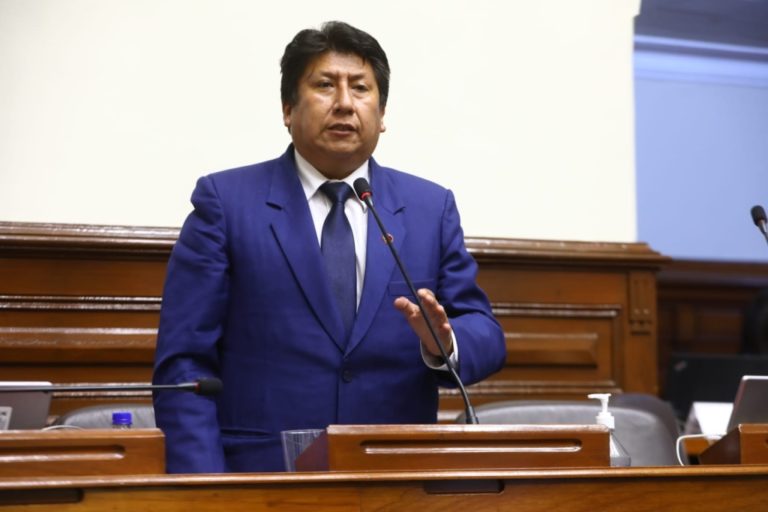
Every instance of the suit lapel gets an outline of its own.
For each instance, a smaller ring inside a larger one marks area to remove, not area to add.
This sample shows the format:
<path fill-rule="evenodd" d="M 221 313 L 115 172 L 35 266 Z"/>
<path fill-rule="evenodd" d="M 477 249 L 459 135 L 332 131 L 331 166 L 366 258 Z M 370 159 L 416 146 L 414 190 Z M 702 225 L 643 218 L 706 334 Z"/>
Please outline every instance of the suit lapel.
<path fill-rule="evenodd" d="M 368 212 L 366 263 L 365 275 L 362 293 L 357 315 L 347 349 L 349 353 L 363 338 L 380 308 L 395 307 L 390 304 L 381 303 L 388 298 L 387 288 L 394 272 L 401 272 L 396 267 L 395 261 L 390 249 L 385 242 L 372 212 Z M 382 170 L 372 158 L 370 164 L 370 174 L 374 205 L 384 226 L 392 236 L 395 249 L 399 251 L 406 234 L 402 212 L 404 206 L 397 196 L 395 189 L 386 170 Z"/>
<path fill-rule="evenodd" d="M 293 158 L 293 146 L 278 160 L 267 201 L 274 209 L 271 228 L 286 259 L 310 306 L 321 324 L 337 346 L 342 350 L 346 342 L 341 317 L 333 306 L 334 301 L 323 268 L 322 258 L 310 212 L 297 172 Z"/>

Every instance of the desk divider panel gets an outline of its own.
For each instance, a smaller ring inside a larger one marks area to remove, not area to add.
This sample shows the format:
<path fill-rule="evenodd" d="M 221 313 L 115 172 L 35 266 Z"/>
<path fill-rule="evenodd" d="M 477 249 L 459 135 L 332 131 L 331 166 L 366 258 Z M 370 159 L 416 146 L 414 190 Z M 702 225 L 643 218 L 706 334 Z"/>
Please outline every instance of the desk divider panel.
<path fill-rule="evenodd" d="M 296 461 L 297 470 L 302 471 L 454 470 L 488 470 L 522 468 L 609 467 L 609 429 L 600 425 L 457 425 L 331 425 Z"/>
<path fill-rule="evenodd" d="M 768 424 L 741 424 L 725 436 L 711 445 L 699 455 L 699 463 L 704 464 L 768 464 Z"/>
<path fill-rule="evenodd" d="M 0 432 L 0 478 L 105 475 L 148 475 L 165 473 L 165 463 L 164 436 L 159 429 L 57 429 L 53 430 L 17 430 Z"/>

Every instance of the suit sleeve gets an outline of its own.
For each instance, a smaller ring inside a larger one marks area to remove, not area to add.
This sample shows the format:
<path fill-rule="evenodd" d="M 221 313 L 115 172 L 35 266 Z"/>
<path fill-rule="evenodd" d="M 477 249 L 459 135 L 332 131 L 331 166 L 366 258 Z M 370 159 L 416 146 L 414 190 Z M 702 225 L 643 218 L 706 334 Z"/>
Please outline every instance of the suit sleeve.
<path fill-rule="evenodd" d="M 445 308 L 460 349 L 459 364 L 459 374 L 464 384 L 473 384 L 500 370 L 503 366 L 506 358 L 506 349 L 502 329 L 494 317 L 487 297 L 477 284 L 477 265 L 474 259 L 466 249 L 459 215 L 452 192 L 447 192 L 442 220 L 441 246 L 442 256 L 438 281 L 437 298 Z M 453 382 L 443 375 L 441 384 L 452 386 Z"/>
<path fill-rule="evenodd" d="M 211 376 L 219 377 L 217 344 L 224 330 L 229 286 L 229 270 L 223 210 L 211 178 L 203 177 L 198 182 L 192 196 L 194 209 L 185 222 L 168 264 L 159 325 L 153 380 L 153 384 L 174 384 Z M 222 472 L 227 471 L 220 435 L 215 398 L 203 397 L 187 392 L 166 390 L 155 392 L 154 401 L 156 421 L 165 434 L 167 472 L 171 473 Z"/>

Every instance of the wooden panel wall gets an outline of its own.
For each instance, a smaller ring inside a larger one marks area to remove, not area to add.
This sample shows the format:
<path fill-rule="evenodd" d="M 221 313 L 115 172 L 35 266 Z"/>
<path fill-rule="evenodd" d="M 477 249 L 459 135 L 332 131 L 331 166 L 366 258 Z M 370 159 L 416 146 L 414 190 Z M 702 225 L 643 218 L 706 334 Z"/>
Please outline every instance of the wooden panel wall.
<path fill-rule="evenodd" d="M 768 288 L 768 263 L 748 263 L 677 260 L 668 264 L 659 274 L 659 330 L 660 344 L 665 350 L 718 353 L 736 353 L 740 352 L 744 315 L 745 311 L 760 290 Z"/>
<path fill-rule="evenodd" d="M 714 354 L 734 354 L 742 352 L 742 341 L 746 312 L 759 292 L 768 288 L 768 263 L 726 262 L 686 260 L 674 260 L 665 265 L 658 275 L 658 294 L 660 387 L 664 386 L 664 377 L 669 356 L 673 352 L 709 353 Z"/>
<path fill-rule="evenodd" d="M 644 244 L 598 243 L 469 238 L 466 243 L 480 265 L 479 281 L 488 294 L 505 332 L 508 352 L 507 366 L 499 373 L 470 389 L 475 403 L 517 398 L 583 398 L 586 393 L 598 391 L 657 392 L 656 293 L 656 272 L 666 260 Z M 0 375 L 2 380 L 37 379 L 62 383 L 149 382 L 166 261 L 178 233 L 176 229 L 12 223 L 0 223 Z M 114 393 L 55 394 L 54 413 L 102 400 L 148 399 L 147 394 L 121 395 Z M 448 417 L 461 409 L 458 395 L 447 390 L 442 397 L 441 410 Z"/>
<path fill-rule="evenodd" d="M 508 363 L 502 371 L 472 388 L 474 403 L 521 398 L 554 398 L 581 399 L 591 392 L 638 392 L 657 393 L 656 298 L 656 271 L 666 260 L 643 244 L 600 243 L 468 238 L 467 244 L 480 265 L 479 282 L 489 295 L 496 315 L 502 325 L 507 342 Z M 445 396 L 443 410 L 459 408 L 460 404 L 456 398 Z"/>
<path fill-rule="evenodd" d="M 113 383 L 148 382 L 150 377 L 166 262 L 179 230 L 91 226 L 0 223 L 0 375 L 2 380 L 48 380 L 58 383 Z M 148 394 L 67 393 L 56 395 L 52 407 L 54 413 L 104 400 L 148 400 Z"/>

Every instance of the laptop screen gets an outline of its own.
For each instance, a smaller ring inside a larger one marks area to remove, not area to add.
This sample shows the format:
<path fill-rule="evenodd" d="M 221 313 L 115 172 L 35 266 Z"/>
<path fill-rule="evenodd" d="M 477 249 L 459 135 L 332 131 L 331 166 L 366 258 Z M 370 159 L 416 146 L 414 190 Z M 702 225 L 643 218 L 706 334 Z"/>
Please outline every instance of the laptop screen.
<path fill-rule="evenodd" d="M 768 376 L 745 375 L 741 380 L 734 400 L 733 407 L 727 429 L 728 433 L 740 424 L 749 423 L 768 423 Z"/>
<path fill-rule="evenodd" d="M 51 386 L 51 382 L 37 381 L 0 381 L 0 430 L 15 430 L 38 429 L 45 428 L 49 412 L 52 393 L 40 391 L 15 391 L 8 389 L 20 386 Z"/>

